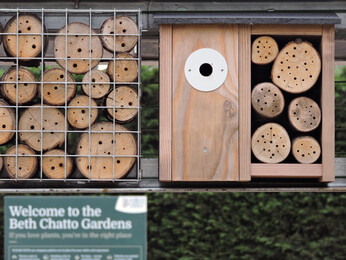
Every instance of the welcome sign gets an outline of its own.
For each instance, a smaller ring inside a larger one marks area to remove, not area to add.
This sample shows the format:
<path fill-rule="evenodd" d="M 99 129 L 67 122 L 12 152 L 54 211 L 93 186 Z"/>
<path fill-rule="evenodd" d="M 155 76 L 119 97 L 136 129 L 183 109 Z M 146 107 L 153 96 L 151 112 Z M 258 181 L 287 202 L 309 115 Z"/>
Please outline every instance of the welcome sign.
<path fill-rule="evenodd" d="M 18 260 L 58 260 L 142 260 L 146 259 L 146 235 L 147 201 L 145 196 L 114 196 L 110 197 L 66 196 L 37 196 L 31 197 L 11 196 L 5 198 L 5 259 Z"/>

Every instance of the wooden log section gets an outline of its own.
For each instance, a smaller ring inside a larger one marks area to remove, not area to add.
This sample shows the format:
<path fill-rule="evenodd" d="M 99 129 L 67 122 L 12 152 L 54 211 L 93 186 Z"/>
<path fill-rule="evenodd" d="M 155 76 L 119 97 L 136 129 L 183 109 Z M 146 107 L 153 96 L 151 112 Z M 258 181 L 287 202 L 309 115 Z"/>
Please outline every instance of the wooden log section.
<path fill-rule="evenodd" d="M 16 169 L 17 171 L 17 179 L 27 179 L 32 177 L 35 173 L 37 169 L 38 161 L 35 152 L 31 148 L 27 146 L 22 144 L 18 144 L 17 150 L 15 145 L 8 149 L 5 155 L 6 155 L 4 161 L 5 169 L 11 178 L 16 178 Z M 17 161 L 15 156 L 17 151 L 18 158 Z M 19 156 L 21 155 L 33 155 L 31 156 Z"/>
<path fill-rule="evenodd" d="M 252 62 L 256 64 L 263 65 L 268 64 L 274 61 L 278 54 L 279 50 L 277 42 L 271 37 L 267 36 L 261 36 L 254 40 L 253 44 L 252 45 Z"/>
<path fill-rule="evenodd" d="M 109 92 L 110 88 L 110 78 L 105 72 L 98 70 L 95 69 L 90 72 L 87 72 L 84 76 L 82 82 L 86 84 L 82 84 L 82 89 L 85 94 L 92 97 L 94 99 L 99 99 L 104 97 Z M 103 83 L 101 84 L 94 84 L 96 83 Z M 91 82 L 90 86 L 89 82 Z"/>
<path fill-rule="evenodd" d="M 0 157 L 0 172 L 1 172 L 3 167 L 4 161 L 3 157 Z"/>
<path fill-rule="evenodd" d="M 15 113 L 13 109 L 11 108 L 5 107 L 10 105 L 4 101 L 5 100 L 0 99 L 0 106 L 6 106 L 4 107 L 0 107 L 0 116 L 1 120 L 0 127 L 0 145 L 4 144 L 10 141 L 13 137 L 15 133 L 14 131 L 16 127 L 16 122 Z"/>
<path fill-rule="evenodd" d="M 51 179 L 63 179 L 67 178 L 71 175 L 73 168 L 73 161 L 70 157 L 66 157 L 66 164 L 65 163 L 65 157 L 64 159 L 65 152 L 62 150 L 58 149 L 55 149 L 48 151 L 43 155 L 42 164 L 42 170 L 45 176 L 46 176 Z M 65 169 L 66 171 L 66 176 L 65 173 Z"/>
<path fill-rule="evenodd" d="M 138 112 L 137 105 L 138 107 L 138 95 L 135 89 L 127 86 L 120 86 L 115 89 L 115 94 L 114 90 L 109 93 L 106 100 L 107 112 L 112 120 L 115 111 L 115 120 L 120 123 L 124 123 L 129 122 L 135 118 Z M 121 108 L 123 107 L 134 107 L 132 108 Z M 115 96 L 115 101 L 113 100 Z"/>
<path fill-rule="evenodd" d="M 278 124 L 274 123 L 268 123 L 263 125 L 256 130 L 252 137 L 252 151 L 256 158 L 262 162 L 267 163 L 277 163 L 281 162 L 286 159 L 290 152 L 291 145 L 290 138 L 285 128 Z"/>
<path fill-rule="evenodd" d="M 0 33 L 3 33 L 4 31 L 2 24 L 0 22 Z M 0 35 L 0 46 L 3 40 L 3 35 Z"/>
<path fill-rule="evenodd" d="M 291 101 L 288 108 L 288 112 L 289 120 L 292 126 L 297 130 L 303 132 L 308 132 L 313 130 L 317 128 L 321 121 L 321 111 L 317 103 L 311 99 L 307 97 L 298 97 Z"/>
<path fill-rule="evenodd" d="M 290 93 L 301 93 L 306 91 L 313 87 L 317 80 L 321 71 L 321 61 L 319 53 L 316 50 L 309 42 L 298 40 L 288 43 L 279 53 L 273 65 L 271 74 L 272 76 L 273 83 L 282 89 Z"/>
<path fill-rule="evenodd" d="M 14 82 L 12 83 L 3 83 L 0 89 L 1 95 L 6 99 L 13 104 L 16 104 L 17 98 L 17 87 L 18 89 L 18 105 L 22 105 L 30 102 L 36 97 L 37 91 L 37 83 L 27 83 L 30 82 L 36 82 L 35 77 L 32 72 L 22 67 L 18 67 L 18 78 L 17 76 L 16 67 L 11 67 L 5 72 L 1 78 L 1 82 Z M 19 82 L 24 82 L 16 84 L 16 77 Z"/>
<path fill-rule="evenodd" d="M 283 95 L 279 88 L 273 84 L 269 82 L 265 82 L 259 84 L 255 86 L 252 92 L 252 105 L 255 111 L 261 115 L 267 118 L 273 118 L 277 116 L 282 113 L 285 103 Z"/>
<path fill-rule="evenodd" d="M 89 121 L 89 107 L 88 109 L 89 104 L 94 107 L 97 107 L 97 103 L 92 99 L 90 99 L 90 104 L 89 101 L 89 97 L 84 95 L 79 95 L 74 98 L 73 98 L 69 104 L 69 107 L 67 113 L 67 117 L 68 121 L 74 128 L 79 129 L 84 129 L 95 122 L 97 118 L 98 114 L 98 109 L 96 108 L 91 108 L 90 119 Z M 69 108 L 71 107 L 82 107 L 80 108 Z"/>
<path fill-rule="evenodd" d="M 112 154 L 113 155 L 113 149 L 115 149 L 115 155 L 127 155 L 132 156 L 137 154 L 137 147 L 135 137 L 130 133 L 115 133 L 115 141 L 112 133 L 102 133 L 102 131 L 113 131 L 113 124 L 110 122 L 100 122 L 94 124 L 91 128 L 92 131 L 100 131 L 100 133 L 90 133 L 90 149 L 89 146 L 89 133 L 84 133 L 81 135 L 77 145 L 77 155 L 89 155 L 89 148 L 90 150 L 90 165 L 88 157 L 77 157 L 77 166 L 79 170 L 86 178 L 95 179 L 113 179 L 113 168 L 114 170 L 114 175 L 115 179 L 121 178 L 127 174 L 132 168 L 136 161 L 136 157 L 115 157 L 113 162 Z M 117 124 L 115 126 L 115 131 L 128 131 L 128 129 L 121 125 Z M 110 155 L 106 157 L 91 157 L 94 155 Z M 88 175 L 90 170 L 90 176 Z"/>
<path fill-rule="evenodd" d="M 319 158 L 321 153 L 321 149 L 320 145 L 316 139 L 310 136 L 302 136 L 304 137 L 299 137 L 293 140 L 292 145 L 292 153 L 295 158 L 298 162 L 306 164 L 310 164 L 316 162 L 318 158 Z"/>
<path fill-rule="evenodd" d="M 43 124 L 41 129 L 41 109 L 39 105 L 36 105 L 32 107 L 24 111 L 24 112 L 19 120 L 19 133 L 20 141 L 24 142 L 29 146 L 36 151 L 41 151 L 41 134 L 42 133 L 38 132 L 42 130 L 50 132 L 43 132 L 42 135 L 43 139 L 42 144 L 42 149 L 43 151 L 52 149 L 58 146 L 62 146 L 65 140 L 65 133 L 61 132 L 54 132 L 57 131 L 65 131 L 65 118 L 62 112 L 59 109 L 43 107 L 43 116 L 42 120 Z M 20 132 L 23 130 L 29 131 L 31 132 Z"/>
<path fill-rule="evenodd" d="M 103 55 L 103 49 L 101 41 L 99 36 L 93 34 L 97 33 L 93 30 L 91 30 L 91 37 L 87 36 L 89 35 L 77 35 L 80 34 L 90 34 L 90 27 L 83 23 L 75 22 L 67 25 L 67 34 L 72 34 L 68 36 L 65 36 L 66 31 L 66 27 L 61 28 L 58 33 L 63 35 L 56 36 L 54 43 L 54 55 L 57 59 L 56 61 L 61 67 L 66 68 L 69 72 L 77 74 L 82 74 L 92 69 L 99 64 L 100 60 Z M 64 59 L 66 58 L 66 37 L 67 39 L 67 59 L 68 57 L 67 65 Z M 91 38 L 91 50 L 90 47 L 90 39 Z M 91 56 L 91 65 L 89 60 Z"/>
<path fill-rule="evenodd" d="M 30 35 L 30 33 L 35 34 L 42 33 L 42 23 L 41 19 L 37 16 L 32 14 L 21 14 L 18 18 L 19 22 L 18 25 L 18 54 L 17 51 L 17 35 L 5 35 L 3 41 L 4 39 L 4 49 L 6 53 L 9 57 L 19 57 L 21 61 L 28 61 L 32 58 L 41 56 L 41 52 L 43 49 L 43 57 L 46 52 L 48 44 L 48 36 L 45 34 L 42 47 L 42 39 L 40 35 Z M 17 33 L 17 16 L 15 15 L 8 21 L 4 29 L 4 33 Z M 43 24 L 43 29 L 44 33 L 48 32 Z M 28 35 L 21 35 L 26 34 Z"/>
<path fill-rule="evenodd" d="M 136 45 L 138 40 L 137 36 L 126 35 L 122 36 L 121 34 L 138 34 L 138 29 L 137 25 L 134 20 L 127 16 L 118 16 L 116 18 L 115 25 L 116 29 L 115 49 L 116 52 L 128 52 L 132 50 Z M 103 23 L 100 29 L 100 34 L 114 34 L 114 17 L 110 17 Z M 110 52 L 114 52 L 114 35 L 112 36 L 103 36 L 101 37 L 104 48 Z"/>
<path fill-rule="evenodd" d="M 109 62 L 107 69 L 107 73 L 113 81 L 118 82 L 132 82 L 136 80 L 138 75 L 138 71 L 137 62 L 136 60 L 127 60 L 125 59 L 134 58 L 131 54 L 125 53 L 121 53 L 116 56 L 116 58 L 123 59 L 125 60 L 115 60 L 115 71 L 114 68 L 114 62 L 113 60 Z"/>
<path fill-rule="evenodd" d="M 71 74 L 67 72 L 67 79 L 65 79 L 65 70 L 61 68 L 53 68 L 44 72 L 43 77 L 43 101 L 50 105 L 65 105 L 65 99 L 67 104 L 73 97 L 76 93 L 77 88 L 76 84 L 67 84 L 67 91 L 65 91 L 65 82 L 75 82 L 74 78 Z M 42 91 L 41 90 L 41 84 L 39 84 L 39 95 L 41 96 Z M 50 82 L 62 82 L 61 84 L 49 83 Z M 65 97 L 65 92 L 67 93 L 66 98 Z"/>

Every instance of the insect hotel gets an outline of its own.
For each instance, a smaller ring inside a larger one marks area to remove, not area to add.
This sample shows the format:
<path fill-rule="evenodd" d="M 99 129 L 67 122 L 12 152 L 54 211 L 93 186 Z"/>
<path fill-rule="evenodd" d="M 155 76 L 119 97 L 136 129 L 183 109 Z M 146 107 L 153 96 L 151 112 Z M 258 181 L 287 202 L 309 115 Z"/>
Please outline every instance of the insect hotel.
<path fill-rule="evenodd" d="M 153 17 L 160 27 L 160 182 L 189 181 L 233 181 L 246 182 L 259 178 L 315 178 L 322 182 L 330 182 L 334 180 L 334 23 L 338 22 L 337 15 L 300 15 L 298 19 L 292 14 L 277 14 L 273 15 L 224 13 L 212 15 L 200 13 L 170 14 L 162 13 Z"/>
<path fill-rule="evenodd" d="M 4 52 L 0 59 L 8 68 L 1 77 L 1 87 L 0 114 L 2 115 L 0 137 L 2 153 L 0 158 L 1 176 L 3 183 L 27 181 L 33 188 L 36 182 L 47 184 L 51 181 L 76 182 L 93 182 L 97 181 L 114 182 L 122 181 L 137 182 L 140 178 L 140 97 L 141 93 L 140 72 L 141 11 L 50 9 L 1 9 L 0 13 L 2 44 Z"/>

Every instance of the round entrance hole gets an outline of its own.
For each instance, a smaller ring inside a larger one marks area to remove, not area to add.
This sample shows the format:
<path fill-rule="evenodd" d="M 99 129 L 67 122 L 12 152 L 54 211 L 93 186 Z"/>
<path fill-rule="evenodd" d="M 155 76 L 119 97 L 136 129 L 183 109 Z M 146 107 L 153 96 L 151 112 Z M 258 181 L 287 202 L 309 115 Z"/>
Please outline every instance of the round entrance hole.
<path fill-rule="evenodd" d="M 202 76 L 203 75 L 205 77 L 207 77 L 211 75 L 213 71 L 213 69 L 211 65 L 207 63 L 203 63 L 200 67 L 199 70 Z"/>

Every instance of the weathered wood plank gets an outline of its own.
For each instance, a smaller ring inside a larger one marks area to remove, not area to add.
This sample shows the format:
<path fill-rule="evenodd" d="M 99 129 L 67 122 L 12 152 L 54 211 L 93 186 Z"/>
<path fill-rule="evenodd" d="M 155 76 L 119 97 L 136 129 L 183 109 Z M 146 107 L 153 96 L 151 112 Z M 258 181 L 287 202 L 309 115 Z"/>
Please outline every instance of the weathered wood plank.
<path fill-rule="evenodd" d="M 159 117 L 160 123 L 159 135 L 160 161 L 160 173 L 159 177 L 160 181 L 172 181 L 172 167 L 171 169 L 172 163 L 172 42 L 172 25 L 161 25 L 160 28 L 160 97 L 160 113 Z"/>
<path fill-rule="evenodd" d="M 330 25 L 323 25 L 322 46 L 322 81 L 321 106 L 323 118 L 322 123 L 322 155 L 323 175 L 321 179 L 322 182 L 329 182 L 335 180 L 334 171 L 335 138 L 335 119 L 334 111 L 335 113 L 334 102 L 335 102 L 334 89 L 335 89 L 334 82 L 334 26 Z"/>
<path fill-rule="evenodd" d="M 173 148 L 173 169 L 172 176 L 174 181 L 235 181 L 239 179 L 238 152 L 238 38 L 238 25 L 174 25 L 173 34 Z M 185 78 L 184 69 L 186 60 L 191 53 L 202 48 L 211 48 L 221 53 L 226 58 L 228 69 L 228 75 L 223 85 L 214 91 L 204 92 L 192 88 Z"/>
<path fill-rule="evenodd" d="M 239 138 L 239 181 L 251 181 L 251 172 L 250 168 L 251 162 L 251 56 L 251 29 L 250 25 L 239 25 L 239 55 L 238 59 L 239 65 Z"/>
<path fill-rule="evenodd" d="M 252 177 L 257 177 L 280 178 L 284 177 L 287 178 L 316 178 L 322 176 L 322 164 L 251 164 L 251 173 Z"/>
<path fill-rule="evenodd" d="M 285 24 L 281 25 L 271 24 L 272 25 L 264 24 L 254 24 L 251 28 L 251 33 L 254 35 L 322 35 L 322 25 L 299 25 Z"/>

